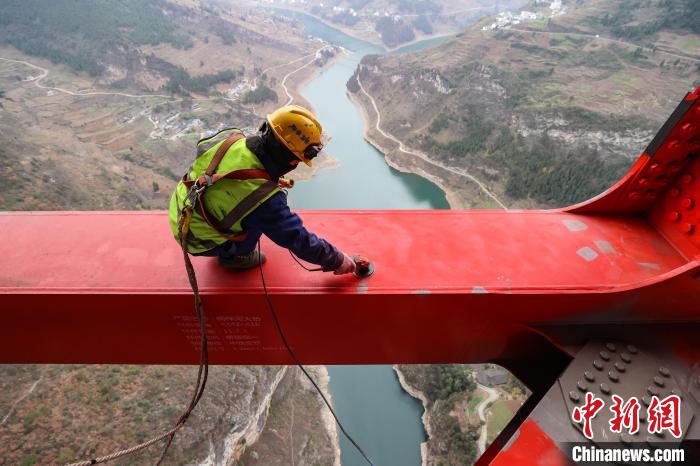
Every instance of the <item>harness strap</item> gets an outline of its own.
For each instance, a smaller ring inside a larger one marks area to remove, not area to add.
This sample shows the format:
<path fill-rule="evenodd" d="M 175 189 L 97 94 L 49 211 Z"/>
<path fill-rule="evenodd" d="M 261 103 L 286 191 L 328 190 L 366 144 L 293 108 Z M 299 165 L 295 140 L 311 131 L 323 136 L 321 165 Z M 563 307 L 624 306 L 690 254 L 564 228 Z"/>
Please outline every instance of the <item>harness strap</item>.
<path fill-rule="evenodd" d="M 208 176 L 212 176 L 215 172 L 219 164 L 223 158 L 229 148 L 237 141 L 245 137 L 242 133 L 235 133 L 227 138 L 221 145 L 212 159 L 208 167 L 204 173 Z"/>
<path fill-rule="evenodd" d="M 215 171 L 228 150 L 234 143 L 245 136 L 241 133 L 237 133 L 228 137 L 221 145 L 212 159 L 205 172 L 206 173 L 195 180 L 189 180 L 189 173 L 185 173 L 182 179 L 183 183 L 188 190 L 194 186 L 205 187 L 205 190 L 198 192 L 197 199 L 197 211 L 207 224 L 228 240 L 237 242 L 242 241 L 247 237 L 246 233 L 235 235 L 230 235 L 230 229 L 236 221 L 231 222 L 232 218 L 240 216 L 240 209 L 234 209 L 236 216 L 229 215 L 221 222 L 208 213 L 204 197 L 204 193 L 206 189 L 222 179 L 240 180 L 253 179 L 264 179 L 268 181 L 264 186 L 272 185 L 276 187 L 271 181 L 270 175 L 264 169 L 241 169 L 232 171 L 222 174 L 215 174 Z M 246 201 L 250 198 L 256 198 L 255 194 L 260 195 L 260 189 L 256 191 L 243 200 Z M 249 204 L 244 201 L 243 204 Z"/>
<path fill-rule="evenodd" d="M 271 181 L 270 175 L 264 169 L 240 169 L 221 174 L 215 174 L 211 176 L 203 175 L 197 178 L 197 180 L 189 180 L 186 175 L 182 178 L 183 183 L 188 189 L 197 183 L 200 186 L 210 186 L 222 179 L 238 180 L 255 179 L 263 179 Z"/>

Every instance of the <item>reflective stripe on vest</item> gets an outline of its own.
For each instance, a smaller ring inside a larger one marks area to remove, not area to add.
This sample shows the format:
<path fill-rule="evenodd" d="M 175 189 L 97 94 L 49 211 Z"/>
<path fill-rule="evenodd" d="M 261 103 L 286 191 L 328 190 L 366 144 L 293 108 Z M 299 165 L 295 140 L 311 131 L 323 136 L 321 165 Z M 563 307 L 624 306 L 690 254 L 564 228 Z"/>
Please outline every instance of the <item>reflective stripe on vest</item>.
<path fill-rule="evenodd" d="M 280 190 L 277 184 L 264 179 L 235 180 L 223 179 L 207 189 L 204 195 L 209 216 L 215 218 L 233 236 L 244 233 L 241 224 L 244 218 L 273 195 Z M 206 223 L 206 222 L 196 210 L 193 214 L 188 237 L 188 250 L 193 253 L 208 251 L 228 240 Z M 230 146 L 217 168 L 216 173 L 223 173 L 244 169 L 265 169 L 256 155 L 247 148 L 244 138 Z M 196 159 L 189 171 L 189 179 L 196 179 L 204 173 L 219 147 L 235 130 L 224 130 L 209 138 L 201 140 L 198 144 L 198 153 L 203 147 L 207 147 Z M 170 223 L 173 234 L 177 240 L 178 216 L 182 209 L 187 193 L 187 189 L 180 180 L 170 201 Z"/>

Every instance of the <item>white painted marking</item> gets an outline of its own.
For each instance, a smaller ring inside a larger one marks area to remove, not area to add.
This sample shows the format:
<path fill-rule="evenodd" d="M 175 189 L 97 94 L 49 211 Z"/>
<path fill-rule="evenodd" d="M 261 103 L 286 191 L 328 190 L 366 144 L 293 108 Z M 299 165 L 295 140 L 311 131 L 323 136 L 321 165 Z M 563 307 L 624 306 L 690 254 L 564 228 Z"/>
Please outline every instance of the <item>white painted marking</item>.
<path fill-rule="evenodd" d="M 568 220 L 563 220 L 562 222 L 567 228 L 570 231 L 574 232 L 579 231 L 584 231 L 588 229 L 588 227 L 584 222 L 577 220 L 572 220 L 566 219 Z"/>
<path fill-rule="evenodd" d="M 606 254 L 614 254 L 617 252 L 613 246 L 612 245 L 612 244 L 605 240 L 595 240 L 594 242 L 597 248 L 601 253 Z"/>
<path fill-rule="evenodd" d="M 592 261 L 598 257 L 598 253 L 594 250 L 591 248 L 587 246 L 580 248 L 576 253 L 588 262 Z"/>
<path fill-rule="evenodd" d="M 640 262 L 638 262 L 638 264 L 641 268 L 645 269 L 654 270 L 660 270 L 660 265 L 656 263 Z"/>

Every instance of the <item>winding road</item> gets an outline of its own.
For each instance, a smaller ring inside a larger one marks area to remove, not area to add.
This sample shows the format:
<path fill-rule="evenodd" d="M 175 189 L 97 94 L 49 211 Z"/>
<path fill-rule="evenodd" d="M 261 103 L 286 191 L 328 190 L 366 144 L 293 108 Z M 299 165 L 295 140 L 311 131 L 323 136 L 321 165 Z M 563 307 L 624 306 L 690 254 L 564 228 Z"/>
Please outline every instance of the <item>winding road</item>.
<path fill-rule="evenodd" d="M 41 89 L 58 92 L 73 96 L 117 96 L 142 99 L 153 97 L 166 99 L 171 102 L 181 102 L 183 99 L 164 94 L 131 94 L 119 92 L 95 91 L 79 91 L 77 92 L 58 87 L 46 86 L 41 83 L 49 74 L 49 70 L 33 63 L 27 61 L 8 58 L 4 57 L 0 57 L 0 61 L 25 65 L 40 72 L 39 75 L 30 77 L 24 80 L 26 82 L 33 82 L 35 86 Z M 325 49 L 331 46 L 325 45 L 315 51 L 306 55 L 284 63 L 271 66 L 262 71 L 261 75 L 273 69 L 290 65 L 305 59 L 311 57 L 310 61 L 286 74 L 281 81 L 281 85 L 288 98 L 287 105 L 293 101 L 293 97 L 290 93 L 286 85 L 287 79 L 292 75 L 312 64 L 320 52 Z M 231 98 L 220 96 L 212 97 L 200 97 L 190 98 L 194 101 L 202 101 L 223 100 L 231 102 L 239 100 L 236 98 Z M 251 88 L 255 88 L 257 84 L 257 76 L 251 85 Z"/>
<path fill-rule="evenodd" d="M 374 99 L 365 89 L 358 73 L 357 76 L 357 81 L 362 92 L 367 96 L 371 103 L 376 114 L 376 118 L 375 129 L 386 138 L 391 140 L 397 144 L 400 151 L 407 154 L 413 155 L 434 166 L 466 178 L 478 185 L 481 190 L 504 210 L 509 210 L 485 185 L 472 175 L 464 170 L 448 166 L 434 160 L 424 153 L 413 149 L 407 148 L 404 143 L 391 134 L 380 128 L 381 118 L 379 110 Z"/>
<path fill-rule="evenodd" d="M 331 46 L 325 45 L 315 52 L 295 61 L 298 61 L 309 56 L 312 56 L 311 60 L 296 69 L 291 71 L 284 76 L 281 82 L 281 86 L 283 87 L 284 91 L 288 98 L 288 100 L 284 105 L 289 105 L 293 102 L 294 98 L 290 93 L 286 85 L 286 82 L 289 77 L 294 74 L 312 64 L 316 59 L 321 51 Z"/>
<path fill-rule="evenodd" d="M 14 411 L 17 405 L 22 401 L 32 394 L 38 385 L 43 379 L 43 374 L 37 380 L 33 382 L 29 389 L 16 400 L 11 406 L 8 412 L 5 416 L 0 422 L 0 426 L 4 425 L 6 421 L 7 421 Z"/>
<path fill-rule="evenodd" d="M 141 98 L 154 97 L 167 98 L 173 100 L 181 101 L 182 99 L 173 98 L 172 96 L 159 94 L 142 94 L 138 95 L 115 92 L 104 92 L 100 91 L 92 92 L 75 92 L 61 88 L 41 85 L 41 81 L 47 77 L 49 73 L 49 70 L 29 62 L 25 61 L 0 57 L 0 61 L 22 64 L 40 71 L 40 75 L 31 77 L 24 80 L 27 82 L 33 82 L 38 88 L 55 91 L 74 96 L 114 95 L 130 98 Z"/>
<path fill-rule="evenodd" d="M 131 94 L 119 92 L 95 91 L 73 91 L 58 87 L 44 85 L 42 82 L 49 74 L 49 70 L 33 63 L 27 61 L 3 57 L 0 57 L 0 61 L 11 63 L 20 64 L 39 71 L 38 75 L 26 78 L 23 82 L 32 82 L 36 87 L 44 90 L 57 92 L 77 97 L 94 96 L 118 96 L 128 98 L 140 99 L 155 98 L 164 99 L 170 102 L 175 103 L 183 101 L 185 99 L 164 94 Z M 310 61 L 286 74 L 281 81 L 281 85 L 288 98 L 286 105 L 290 104 L 294 99 L 287 87 L 286 82 L 289 77 L 310 65 L 315 61 L 319 53 L 330 46 L 325 45 L 313 52 L 287 62 L 271 66 L 263 70 L 261 75 L 274 69 L 287 66 L 311 57 Z M 148 108 L 139 115 L 147 116 L 149 121 L 155 127 L 148 137 L 155 138 L 159 130 L 158 121 L 153 119 Z M 237 101 L 239 98 L 230 98 L 222 96 L 216 96 L 214 97 L 195 97 L 190 99 L 194 101 L 204 101 L 223 100 L 231 102 Z M 251 84 L 250 89 L 254 89 L 257 85 L 257 76 Z M 173 140 L 179 133 L 169 137 Z"/>
<path fill-rule="evenodd" d="M 485 386 L 477 382 L 477 387 L 488 393 L 488 397 L 477 406 L 477 410 L 479 418 L 482 423 L 480 434 L 477 444 L 478 450 L 478 457 L 486 450 L 487 433 L 486 410 L 489 405 L 499 398 L 499 395 L 497 390 L 493 388 Z"/>
<path fill-rule="evenodd" d="M 541 31 L 509 27 L 502 30 L 545 35 L 560 35 L 578 37 L 590 38 L 603 41 L 620 44 L 629 47 L 640 48 L 645 51 L 654 53 L 658 53 L 689 61 L 700 63 L 700 59 L 689 56 L 680 55 L 659 49 L 653 50 L 647 47 L 632 43 L 616 39 L 604 37 L 597 34 L 566 32 Z"/>

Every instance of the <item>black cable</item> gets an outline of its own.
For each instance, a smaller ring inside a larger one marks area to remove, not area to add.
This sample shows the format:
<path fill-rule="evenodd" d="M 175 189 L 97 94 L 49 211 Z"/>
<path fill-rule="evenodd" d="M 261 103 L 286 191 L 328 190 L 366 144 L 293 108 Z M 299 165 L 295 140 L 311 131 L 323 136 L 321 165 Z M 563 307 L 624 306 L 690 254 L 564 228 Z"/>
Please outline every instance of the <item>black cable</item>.
<path fill-rule="evenodd" d="M 321 271 L 324 269 L 320 268 L 307 268 L 297 257 L 291 250 L 288 250 L 288 251 L 297 264 L 301 266 L 304 270 L 312 272 Z"/>
<path fill-rule="evenodd" d="M 374 466 L 374 464 L 358 444 L 347 432 L 327 399 L 315 381 L 303 366 L 290 346 L 284 334 L 274 307 L 267 289 L 266 282 L 263 270 L 262 263 L 259 258 L 261 257 L 261 251 L 260 240 L 258 240 L 257 248 L 258 254 L 259 268 L 265 296 L 269 309 L 271 313 L 279 335 L 285 347 L 295 363 L 314 387 L 325 403 L 343 434 L 370 466 Z M 297 261 L 303 267 L 307 270 L 301 263 Z"/>

